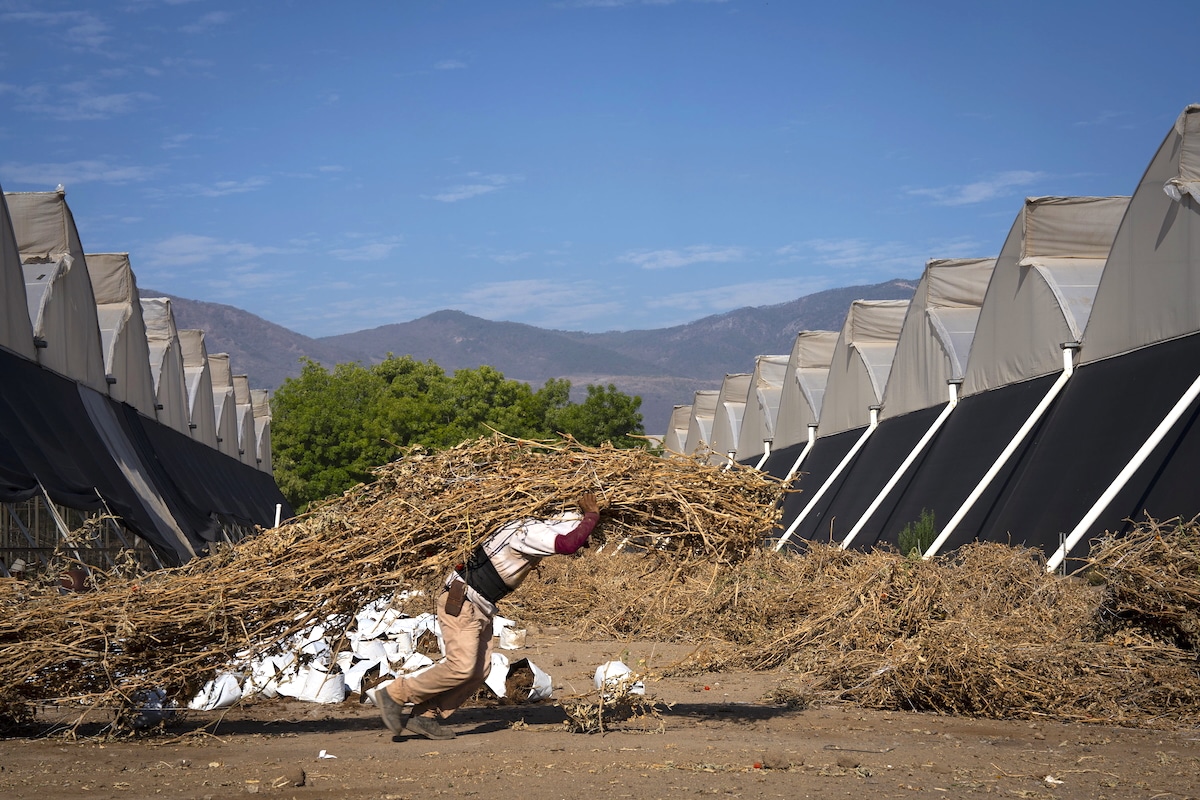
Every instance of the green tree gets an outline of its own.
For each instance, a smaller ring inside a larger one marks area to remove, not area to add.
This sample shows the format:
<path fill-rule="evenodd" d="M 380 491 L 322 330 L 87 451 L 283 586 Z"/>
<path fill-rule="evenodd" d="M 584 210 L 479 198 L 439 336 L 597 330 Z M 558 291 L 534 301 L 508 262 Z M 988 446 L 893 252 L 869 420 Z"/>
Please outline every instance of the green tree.
<path fill-rule="evenodd" d="M 337 493 L 366 478 L 370 468 L 386 461 L 389 449 L 382 437 L 381 423 L 387 416 L 384 409 L 385 385 L 379 377 L 357 364 L 339 364 L 332 374 L 311 360 L 306 360 L 299 378 L 286 380 L 273 397 L 272 427 L 276 480 L 292 504 L 298 507 L 320 498 Z"/>
<path fill-rule="evenodd" d="M 607 442 L 618 448 L 645 447 L 645 440 L 634 437 L 644 434 L 643 418 L 640 412 L 641 397 L 623 394 L 611 383 L 606 386 L 590 385 L 586 386 L 587 396 L 583 403 L 570 405 L 555 410 L 550 419 L 555 430 L 572 436 L 580 442 L 592 446 L 597 446 Z"/>
<path fill-rule="evenodd" d="M 587 386 L 588 398 L 581 404 L 570 403 L 570 381 L 553 378 L 536 391 L 524 383 L 506 378 L 491 366 L 459 370 L 449 377 L 436 363 L 391 355 L 372 367 L 343 363 L 330 371 L 307 359 L 299 377 L 286 380 L 273 399 L 272 432 L 276 482 L 297 511 L 313 501 L 340 492 L 368 478 L 371 469 L 395 457 L 397 447 L 420 444 L 437 450 L 496 431 L 521 438 L 544 439 L 561 432 L 571 434 L 585 444 L 597 445 L 610 440 L 617 447 L 644 447 L 645 442 L 631 436 L 643 432 L 639 398 L 624 395 L 611 384 L 606 387 Z"/>

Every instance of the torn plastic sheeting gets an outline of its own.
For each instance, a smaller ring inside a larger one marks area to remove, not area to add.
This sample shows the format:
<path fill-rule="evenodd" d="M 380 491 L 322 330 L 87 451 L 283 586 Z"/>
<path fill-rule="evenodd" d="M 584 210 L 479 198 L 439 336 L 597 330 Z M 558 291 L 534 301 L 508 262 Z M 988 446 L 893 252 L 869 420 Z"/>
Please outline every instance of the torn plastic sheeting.
<path fill-rule="evenodd" d="M 507 690 L 507 681 L 510 670 L 510 661 L 506 656 L 500 653 L 492 653 L 490 670 L 484 684 L 498 697 L 502 698 L 506 696 Z M 528 696 L 530 701 L 549 699 L 552 694 L 552 681 L 551 676 L 526 659 L 522 659 L 528 664 L 533 674 L 534 680 Z"/>
<path fill-rule="evenodd" d="M 345 680 L 346 687 L 352 692 L 361 693 L 362 682 L 368 672 L 376 668 L 380 669 L 380 674 L 391 674 L 386 662 L 378 661 L 362 660 L 342 670 Z"/>
<path fill-rule="evenodd" d="M 272 699 L 278 696 L 278 688 L 280 681 L 288 677 L 290 672 L 294 672 L 297 665 L 296 656 L 292 654 L 285 655 L 281 654 L 260 658 L 251 662 L 249 667 L 250 673 L 243 685 L 242 691 L 245 696 L 257 695 L 268 699 Z"/>
<path fill-rule="evenodd" d="M 380 660 L 388 657 L 388 653 L 384 641 L 376 639 L 361 640 L 361 639 L 351 642 L 351 653 L 356 657 L 360 659 L 373 660 Z M 339 660 L 343 654 L 339 653 Z"/>
<path fill-rule="evenodd" d="M 1195 199 L 1200 199 L 1200 181 L 1191 181 L 1180 178 L 1175 178 L 1166 182 L 1163 188 L 1165 193 L 1175 202 L 1181 202 L 1184 195 L 1189 195 Z"/>
<path fill-rule="evenodd" d="M 215 678 L 208 681 L 188 704 L 188 708 L 192 710 L 207 711 L 230 707 L 239 701 L 244 694 L 237 675 L 230 672 L 223 672 Z"/>
<path fill-rule="evenodd" d="M 527 631 L 524 629 L 518 629 L 511 627 L 506 627 L 500 632 L 499 639 L 499 644 L 500 648 L 508 650 L 518 650 L 525 648 Z"/>
<path fill-rule="evenodd" d="M 314 666 L 307 666 L 299 669 L 296 674 L 280 682 L 277 690 L 280 695 L 291 697 L 302 701 L 329 704 L 342 702 L 346 696 L 346 683 L 345 676 L 339 672 L 331 673 Z"/>
<path fill-rule="evenodd" d="M 594 676 L 594 685 L 597 690 L 608 689 L 616 689 L 628 683 L 628 693 L 634 694 L 645 695 L 644 683 L 636 680 L 636 677 L 631 669 L 621 661 L 610 661 L 598 666 Z"/>

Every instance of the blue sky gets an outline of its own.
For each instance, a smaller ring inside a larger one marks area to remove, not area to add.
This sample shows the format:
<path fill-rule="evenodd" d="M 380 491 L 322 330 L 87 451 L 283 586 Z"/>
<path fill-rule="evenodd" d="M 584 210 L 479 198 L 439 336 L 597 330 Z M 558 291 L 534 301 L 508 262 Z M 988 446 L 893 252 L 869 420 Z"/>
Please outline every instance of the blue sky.
<path fill-rule="evenodd" d="M 129 251 L 140 286 L 195 299 L 232 304 L 312 337 L 409 320 L 443 308 L 552 328 L 593 331 L 665 327 L 743 306 L 779 303 L 825 288 L 919 275 L 927 258 L 996 255 L 1025 195 L 1129 194 L 1181 108 L 1200 99 L 1200 73 L 1187 38 L 1200 22 L 1196 2 L 754 2 L 747 0 L 519 0 L 360 2 L 141 0 L 98 2 L 0 0 L 0 185 L 7 191 L 50 190 L 63 183 L 87 251 Z"/>

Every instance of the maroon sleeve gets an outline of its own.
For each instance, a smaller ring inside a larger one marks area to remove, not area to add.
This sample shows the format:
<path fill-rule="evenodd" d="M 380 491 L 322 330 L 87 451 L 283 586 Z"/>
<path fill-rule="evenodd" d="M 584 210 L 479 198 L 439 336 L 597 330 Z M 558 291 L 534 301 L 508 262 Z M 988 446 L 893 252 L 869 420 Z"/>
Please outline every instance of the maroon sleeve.
<path fill-rule="evenodd" d="M 573 554 L 584 545 L 599 519 L 599 514 L 595 512 L 584 514 L 584 517 L 573 531 L 567 534 L 559 534 L 555 540 L 555 550 L 556 554 L 568 555 Z"/>

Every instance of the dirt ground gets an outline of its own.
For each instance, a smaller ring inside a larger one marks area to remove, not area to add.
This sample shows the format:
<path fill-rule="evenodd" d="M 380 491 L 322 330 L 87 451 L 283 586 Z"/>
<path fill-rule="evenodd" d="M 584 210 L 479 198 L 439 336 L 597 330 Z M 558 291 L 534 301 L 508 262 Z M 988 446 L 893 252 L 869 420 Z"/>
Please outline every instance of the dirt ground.
<path fill-rule="evenodd" d="M 915 713 L 869 711 L 842 705 L 793 708 L 764 699 L 788 677 L 779 673 L 738 673 L 655 679 L 646 686 L 659 708 L 659 717 L 633 721 L 602 734 L 570 733 L 563 710 L 552 702 L 521 705 L 482 704 L 463 708 L 449 721 L 458 738 L 435 742 L 409 735 L 394 740 L 372 707 L 352 698 L 335 706 L 280 700 L 250 702 L 222 712 L 192 712 L 169 723 L 163 734 L 136 740 L 65 739 L 61 736 L 0 739 L 0 797 L 49 799 L 166 796 L 204 799 L 259 794 L 280 798 L 339 798 L 518 797 L 523 800 L 577 797 L 654 798 L 684 795 L 801 798 L 869 797 L 1172 798 L 1200 798 L 1200 726 L 1150 731 L 1097 723 L 974 720 Z M 531 630 L 525 650 L 506 654 L 526 658 L 552 675 L 556 698 L 587 692 L 596 666 L 613 658 L 665 669 L 691 649 L 651 643 L 574 642 Z"/>

